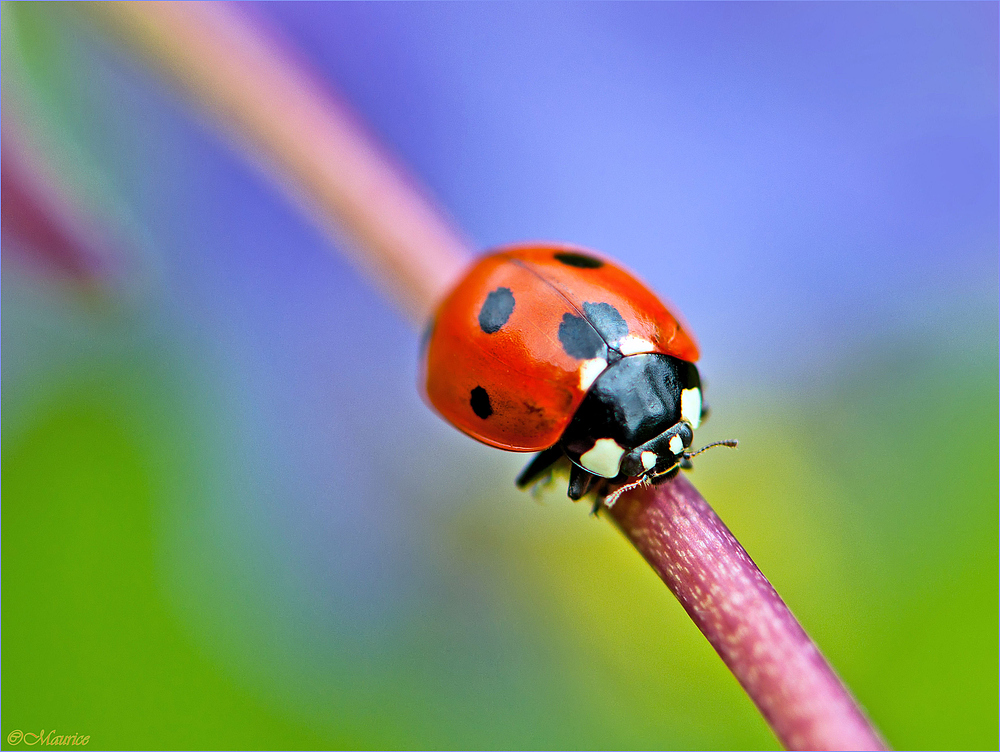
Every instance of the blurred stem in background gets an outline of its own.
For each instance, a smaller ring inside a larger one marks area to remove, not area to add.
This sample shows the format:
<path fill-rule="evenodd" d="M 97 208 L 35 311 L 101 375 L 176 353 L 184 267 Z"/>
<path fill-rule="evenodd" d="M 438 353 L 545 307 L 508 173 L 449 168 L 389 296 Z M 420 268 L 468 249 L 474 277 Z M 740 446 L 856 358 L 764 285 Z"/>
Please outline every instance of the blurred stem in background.
<path fill-rule="evenodd" d="M 425 323 L 442 294 L 456 281 L 470 256 L 469 245 L 398 165 L 385 155 L 346 107 L 293 56 L 262 31 L 235 6 L 219 3 L 93 3 L 94 16 L 111 25 L 124 39 L 171 74 L 253 158 L 268 165 L 277 181 L 353 251 L 352 260 L 418 324 Z M 797 621 L 727 528 L 687 480 L 681 479 L 649 489 L 637 489 L 622 496 L 610 513 L 615 523 L 663 579 L 757 705 L 782 744 L 791 749 L 884 749 L 884 743 Z"/>
<path fill-rule="evenodd" d="M 253 24 L 235 6 L 162 2 L 136 5 L 118 2 L 90 6 L 103 18 L 113 23 L 129 42 L 172 74 L 190 95 L 210 109 L 226 132 L 237 139 L 254 159 L 263 161 L 299 203 L 304 203 L 323 226 L 335 235 L 339 246 L 353 250 L 352 260 L 413 319 L 423 326 L 437 300 L 461 272 L 469 255 L 469 245 L 423 194 L 415 182 L 381 150 L 345 105 L 336 100 L 329 87 L 310 76 L 296 58 Z"/>
<path fill-rule="evenodd" d="M 96 286 L 106 271 L 100 257 L 84 240 L 87 233 L 65 197 L 58 195 L 55 187 L 57 182 L 44 174 L 43 161 L 35 154 L 29 154 L 23 143 L 15 135 L 8 110 L 8 121 L 4 123 L 0 188 L 4 234 L 11 241 L 4 251 L 15 257 L 23 257 L 32 265 L 55 277 L 64 279 L 81 288 Z"/>

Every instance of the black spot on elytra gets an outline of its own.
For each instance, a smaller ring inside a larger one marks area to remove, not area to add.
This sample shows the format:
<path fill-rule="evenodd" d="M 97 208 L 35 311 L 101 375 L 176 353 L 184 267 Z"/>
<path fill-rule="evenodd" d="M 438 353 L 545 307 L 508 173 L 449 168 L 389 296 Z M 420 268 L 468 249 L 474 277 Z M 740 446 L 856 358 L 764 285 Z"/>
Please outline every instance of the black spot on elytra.
<path fill-rule="evenodd" d="M 500 330 L 508 320 L 515 306 L 515 300 L 511 290 L 505 287 L 500 287 L 489 293 L 481 308 L 478 319 L 482 331 L 488 334 L 493 334 Z"/>
<path fill-rule="evenodd" d="M 575 252 L 559 252 L 554 254 L 554 258 L 563 264 L 577 268 L 592 269 L 600 268 L 604 265 L 603 261 L 591 256 Z"/>
<path fill-rule="evenodd" d="M 590 323 L 584 318 L 568 313 L 564 313 L 558 332 L 559 339 L 566 353 L 575 358 L 582 359 L 590 359 L 606 354 L 605 342 Z"/>
<path fill-rule="evenodd" d="M 482 419 L 486 419 L 494 413 L 489 399 L 489 395 L 483 387 L 477 386 L 471 392 L 470 404 L 475 414 Z"/>
<path fill-rule="evenodd" d="M 615 361 L 622 356 L 613 349 L 629 331 L 627 323 L 615 307 L 607 303 L 595 303 L 585 302 L 583 306 L 585 318 L 568 313 L 564 314 L 559 327 L 558 335 L 564 349 L 570 356 L 580 359 L 588 359 L 601 356 Z"/>
<path fill-rule="evenodd" d="M 584 313 L 589 321 L 608 344 L 613 347 L 624 337 L 628 334 L 629 329 L 627 323 L 615 307 L 607 303 L 585 303 L 583 305 Z"/>

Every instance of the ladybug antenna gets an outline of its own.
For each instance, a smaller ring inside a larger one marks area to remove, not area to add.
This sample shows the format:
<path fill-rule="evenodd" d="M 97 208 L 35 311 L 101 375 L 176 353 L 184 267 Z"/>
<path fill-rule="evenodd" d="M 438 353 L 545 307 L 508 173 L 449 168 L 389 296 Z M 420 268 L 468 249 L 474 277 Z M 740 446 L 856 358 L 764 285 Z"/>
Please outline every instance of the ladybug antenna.
<path fill-rule="evenodd" d="M 689 460 L 694 457 L 697 456 L 711 448 L 718 446 L 724 446 L 732 448 L 736 448 L 738 445 L 738 440 L 725 440 L 713 442 L 692 453 L 687 453 L 684 455 L 684 459 Z"/>
<path fill-rule="evenodd" d="M 651 484 L 651 475 L 642 475 L 637 480 L 624 485 L 617 489 L 612 493 L 605 497 L 603 501 L 604 505 L 609 509 L 613 507 L 619 497 L 630 490 L 643 486 L 647 486 Z"/>

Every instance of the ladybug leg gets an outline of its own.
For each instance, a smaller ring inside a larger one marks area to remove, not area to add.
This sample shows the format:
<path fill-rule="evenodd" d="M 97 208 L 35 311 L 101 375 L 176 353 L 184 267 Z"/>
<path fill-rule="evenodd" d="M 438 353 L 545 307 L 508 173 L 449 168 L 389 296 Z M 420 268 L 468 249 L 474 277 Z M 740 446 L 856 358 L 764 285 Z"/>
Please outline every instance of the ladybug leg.
<path fill-rule="evenodd" d="M 568 495 L 574 502 L 583 497 L 590 489 L 596 477 L 577 465 L 573 464 L 570 469 L 570 476 L 568 490 Z"/>
<path fill-rule="evenodd" d="M 563 456 L 563 449 L 557 444 L 537 454 L 520 474 L 516 480 L 516 485 L 520 488 L 524 488 L 530 485 L 536 480 L 557 461 Z"/>
<path fill-rule="evenodd" d="M 657 485 L 671 479 L 677 475 L 680 468 L 684 466 L 680 462 L 669 470 L 665 472 L 651 477 L 652 484 Z"/>

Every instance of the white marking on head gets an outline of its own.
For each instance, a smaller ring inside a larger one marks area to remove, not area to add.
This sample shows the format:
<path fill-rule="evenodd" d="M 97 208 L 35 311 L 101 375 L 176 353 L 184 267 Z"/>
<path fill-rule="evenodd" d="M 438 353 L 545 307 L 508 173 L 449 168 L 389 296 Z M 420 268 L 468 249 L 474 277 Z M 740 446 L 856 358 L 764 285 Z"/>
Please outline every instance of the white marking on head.
<path fill-rule="evenodd" d="M 608 364 L 604 358 L 594 358 L 583 361 L 579 368 L 580 387 L 582 391 L 587 391 L 599 375 L 607 368 Z"/>
<path fill-rule="evenodd" d="M 648 471 L 655 467 L 657 460 L 657 456 L 654 452 L 646 450 L 642 452 L 640 456 L 640 460 L 644 469 Z"/>
<path fill-rule="evenodd" d="M 580 462 L 583 467 L 592 473 L 602 477 L 611 478 L 618 475 L 620 463 L 625 450 L 610 437 L 596 440 L 594 447 L 580 457 Z"/>
<path fill-rule="evenodd" d="M 644 353 L 655 352 L 656 348 L 654 344 L 648 340 L 631 334 L 630 333 L 617 342 L 616 349 L 624 356 Z"/>
<path fill-rule="evenodd" d="M 683 439 L 678 435 L 674 435 L 669 439 L 668 446 L 669 450 L 675 455 L 682 455 L 684 448 Z"/>
<path fill-rule="evenodd" d="M 681 418 L 690 424 L 694 430 L 699 427 L 702 413 L 702 398 L 700 388 L 684 389 L 681 394 Z"/>

